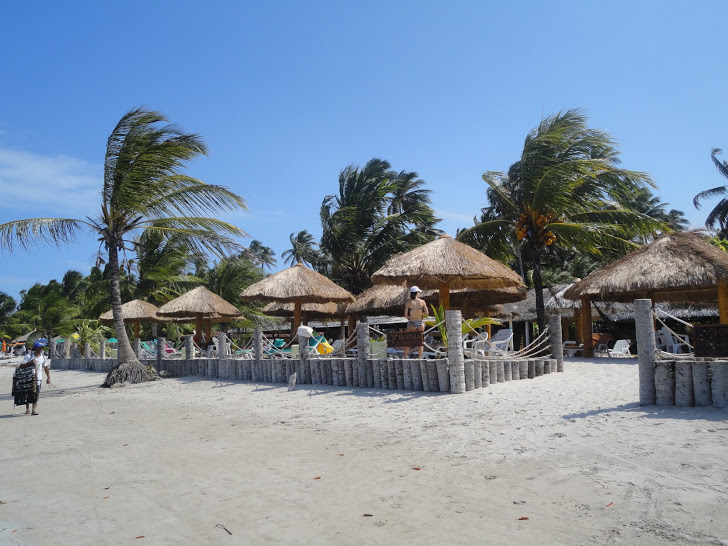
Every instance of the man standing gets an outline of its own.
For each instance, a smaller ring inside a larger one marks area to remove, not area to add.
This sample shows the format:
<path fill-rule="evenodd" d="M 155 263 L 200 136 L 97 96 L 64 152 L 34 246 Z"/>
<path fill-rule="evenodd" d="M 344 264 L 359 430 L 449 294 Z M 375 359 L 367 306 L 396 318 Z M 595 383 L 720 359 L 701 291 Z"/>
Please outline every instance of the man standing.
<path fill-rule="evenodd" d="M 37 404 L 41 388 L 44 369 L 47 376 L 46 383 L 50 385 L 50 372 L 49 363 L 43 355 L 43 349 L 47 343 L 39 340 L 33 344 L 33 354 L 28 354 L 24 357 L 23 362 L 18 368 L 34 367 L 36 371 L 36 386 L 35 393 L 27 393 L 25 402 L 26 406 L 26 414 L 38 415 L 37 408 Z M 31 414 L 30 405 L 32 402 L 32 412 Z"/>
<path fill-rule="evenodd" d="M 410 299 L 405 302 L 404 316 L 408 319 L 407 328 L 408 332 L 416 331 L 417 332 L 423 332 L 425 328 L 424 322 L 424 318 L 428 316 L 427 307 L 426 302 L 419 297 L 420 293 L 420 289 L 416 286 L 412 286 L 410 290 Z M 422 359 L 424 346 L 420 345 L 417 347 L 419 359 Z M 403 358 L 409 358 L 409 351 L 410 347 L 405 347 Z"/>

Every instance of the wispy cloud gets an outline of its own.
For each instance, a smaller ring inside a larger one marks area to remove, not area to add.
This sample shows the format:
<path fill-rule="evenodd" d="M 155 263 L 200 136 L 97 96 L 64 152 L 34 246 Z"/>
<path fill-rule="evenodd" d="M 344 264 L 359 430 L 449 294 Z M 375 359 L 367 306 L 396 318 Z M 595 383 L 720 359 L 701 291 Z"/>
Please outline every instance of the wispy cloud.
<path fill-rule="evenodd" d="M 93 215 L 99 203 L 102 180 L 102 166 L 93 165 L 83 160 L 67 156 L 48 156 L 35 153 L 0 147 L 0 209 L 11 209 L 17 212 L 32 211 L 34 216 L 47 216 L 70 217 Z M 4 217 L 8 213 L 0 211 Z"/>

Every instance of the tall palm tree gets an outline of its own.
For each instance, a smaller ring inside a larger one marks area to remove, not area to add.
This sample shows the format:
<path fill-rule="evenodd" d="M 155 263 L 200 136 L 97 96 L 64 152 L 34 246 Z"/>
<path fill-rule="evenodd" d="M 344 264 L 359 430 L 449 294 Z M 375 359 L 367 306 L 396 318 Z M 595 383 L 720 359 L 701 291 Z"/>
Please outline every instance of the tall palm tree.
<path fill-rule="evenodd" d="M 240 247 L 233 238 L 245 235 L 242 230 L 219 219 L 205 215 L 245 208 L 243 199 L 226 188 L 208 184 L 181 173 L 187 161 L 207 152 L 206 146 L 198 135 L 185 133 L 171 124 L 160 113 L 136 108 L 123 116 L 110 135 L 105 156 L 101 206 L 98 216 L 83 219 L 63 218 L 39 218 L 13 221 L 0 225 L 0 247 L 11 249 L 17 244 L 24 247 L 36 241 L 59 243 L 71 242 L 82 231 L 88 231 L 99 238 L 103 250 L 107 253 L 111 284 L 111 300 L 116 336 L 119 341 L 119 365 L 107 376 L 106 385 L 119 381 L 138 382 L 149 378 L 146 368 L 136 359 L 124 327 L 121 309 L 119 253 L 125 250 L 139 233 L 146 230 L 159 232 L 164 238 L 176 237 L 190 251 L 210 250 L 221 255 L 228 250 Z"/>
<path fill-rule="evenodd" d="M 484 210 L 483 221 L 458 235 L 461 240 L 481 247 L 496 258 L 512 258 L 516 252 L 532 262 L 538 322 L 542 332 L 545 325 L 541 266 L 544 255 L 554 246 L 561 246 L 575 251 L 598 255 L 610 251 L 623 252 L 634 247 L 633 237 L 653 233 L 658 229 L 665 229 L 664 224 L 641 213 L 626 209 L 618 204 L 618 198 L 652 182 L 646 174 L 618 168 L 619 154 L 612 137 L 605 132 L 588 128 L 586 116 L 577 108 L 548 116 L 527 135 L 520 159 L 510 167 L 508 173 L 486 172 L 482 177 L 487 184 L 490 207 Z"/>
<path fill-rule="evenodd" d="M 261 271 L 264 271 L 265 267 L 271 268 L 276 265 L 277 261 L 275 258 L 275 253 L 271 248 L 264 245 L 259 240 L 252 240 L 247 250 L 248 257 L 252 262 L 261 266 Z"/>
<path fill-rule="evenodd" d="M 675 231 L 684 231 L 689 225 L 689 221 L 684 217 L 684 212 L 676 209 L 671 209 L 667 212 L 666 208 L 669 204 L 662 201 L 659 196 L 654 195 L 648 187 L 640 187 L 619 199 L 620 204 L 625 208 L 633 210 L 665 223 L 670 230 Z M 646 238 L 642 242 L 646 243 L 650 240 Z"/>
<path fill-rule="evenodd" d="M 421 189 L 423 182 L 417 179 L 417 173 L 399 173 L 392 171 L 389 162 L 376 158 L 371 160 L 362 168 L 350 165 L 339 173 L 339 194 L 324 197 L 321 209 L 322 235 L 320 248 L 330 261 L 330 273 L 333 279 L 354 294 L 360 293 L 371 285 L 371 275 L 394 254 L 412 249 L 433 239 L 440 232 L 433 227 L 439 221 L 430 207 L 430 191 Z"/>
<path fill-rule="evenodd" d="M 706 219 L 705 226 L 710 229 L 714 229 L 717 226 L 719 230 L 719 237 L 728 239 L 728 197 L 722 197 L 716 206 L 711 211 Z M 693 203 L 696 208 L 700 209 L 702 201 L 713 197 L 724 196 L 728 194 L 728 185 L 722 185 L 704 191 L 695 196 Z M 711 150 L 711 158 L 716 167 L 721 175 L 728 178 L 728 162 L 719 160 L 716 156 L 722 153 L 721 149 L 715 148 Z"/>
<path fill-rule="evenodd" d="M 300 262 L 309 265 L 316 261 L 316 250 L 314 247 L 318 245 L 313 236 L 306 230 L 301 230 L 297 234 L 291 233 L 289 237 L 291 248 L 283 252 L 281 256 L 286 264 L 292 266 Z"/>

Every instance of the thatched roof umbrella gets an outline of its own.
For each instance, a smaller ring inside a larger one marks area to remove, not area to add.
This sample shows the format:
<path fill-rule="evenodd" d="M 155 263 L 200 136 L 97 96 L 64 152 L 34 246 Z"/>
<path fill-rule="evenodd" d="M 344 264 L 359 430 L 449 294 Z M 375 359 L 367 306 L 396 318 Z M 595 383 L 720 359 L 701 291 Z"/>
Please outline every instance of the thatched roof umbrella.
<path fill-rule="evenodd" d="M 516 273 L 506 266 L 490 258 L 481 252 L 452 238 L 448 235 L 441 235 L 438 239 L 413 250 L 393 257 L 383 267 L 373 274 L 372 279 L 377 284 L 390 284 L 401 285 L 405 283 L 415 284 L 421 288 L 439 289 L 440 302 L 446 310 L 450 308 L 450 291 L 456 289 L 471 288 L 477 290 L 495 290 L 513 287 L 524 287 L 521 279 Z"/>
<path fill-rule="evenodd" d="M 290 302 L 294 303 L 294 329 L 297 329 L 301 322 L 301 306 L 305 303 L 351 302 L 355 299 L 349 292 L 340 287 L 324 276 L 310 269 L 301 263 L 272 275 L 246 288 L 241 294 L 241 299 L 249 301 L 261 301 Z"/>
<path fill-rule="evenodd" d="M 190 321 L 194 318 L 198 335 L 201 331 L 204 321 L 206 329 L 206 336 L 209 341 L 210 333 L 210 326 L 212 322 L 226 322 L 244 319 L 238 309 L 219 296 L 213 293 L 204 287 L 200 286 L 166 303 L 158 310 L 157 315 L 160 320 L 177 319 L 185 319 Z"/>
<path fill-rule="evenodd" d="M 707 242 L 696 232 L 684 232 L 665 235 L 591 274 L 565 291 L 564 296 L 573 300 L 589 298 L 589 300 L 629 302 L 639 298 L 648 298 L 655 302 L 718 302 L 721 323 L 728 323 L 728 254 Z"/>
<path fill-rule="evenodd" d="M 134 338 L 140 338 L 140 322 L 158 322 L 157 313 L 159 309 L 152 304 L 136 299 L 121 305 L 122 316 L 125 323 L 134 323 Z M 110 310 L 99 317 L 99 322 L 106 324 L 113 324 L 114 322 L 112 311 Z"/>

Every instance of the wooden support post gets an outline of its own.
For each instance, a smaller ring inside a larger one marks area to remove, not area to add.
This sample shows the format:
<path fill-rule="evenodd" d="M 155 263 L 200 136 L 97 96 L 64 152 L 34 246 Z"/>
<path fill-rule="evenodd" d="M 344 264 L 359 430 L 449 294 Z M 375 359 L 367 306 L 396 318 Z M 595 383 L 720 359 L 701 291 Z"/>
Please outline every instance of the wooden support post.
<path fill-rule="evenodd" d="M 491 384 L 490 375 L 490 367 L 488 361 L 483 360 L 482 363 L 482 387 L 486 387 Z"/>
<path fill-rule="evenodd" d="M 728 283 L 724 282 L 720 282 L 718 285 L 718 299 L 719 319 L 721 324 L 728 324 Z"/>
<path fill-rule="evenodd" d="M 474 368 L 473 361 L 469 359 L 470 360 L 465 361 L 464 365 L 465 387 L 466 391 L 470 391 L 474 389 L 475 385 Z"/>
<path fill-rule="evenodd" d="M 675 361 L 675 405 L 681 407 L 691 407 L 695 405 L 693 378 L 692 368 L 693 364 L 693 360 L 684 360 L 680 359 Z"/>
<path fill-rule="evenodd" d="M 711 384 L 709 376 L 709 367 L 708 362 L 702 360 L 693 362 L 692 370 L 693 374 L 693 382 L 695 406 L 700 407 L 708 406 L 712 405 L 712 395 Z"/>
<path fill-rule="evenodd" d="M 580 309 L 574 309 L 575 334 L 575 341 L 577 345 L 583 343 L 582 330 L 582 318 Z"/>
<path fill-rule="evenodd" d="M 157 337 L 156 356 L 156 365 L 158 369 L 161 365 L 163 360 L 166 355 L 165 351 L 166 343 L 166 338 L 162 337 Z"/>
<path fill-rule="evenodd" d="M 191 360 L 195 358 L 194 344 L 193 335 L 188 335 L 184 337 L 184 341 L 185 359 L 187 360 Z"/>
<path fill-rule="evenodd" d="M 473 362 L 474 374 L 473 372 L 474 378 L 474 389 L 478 389 L 482 388 L 482 360 L 474 360 Z M 509 370 L 510 372 L 510 365 Z"/>
<path fill-rule="evenodd" d="M 505 380 L 505 374 L 504 370 L 505 366 L 504 365 L 504 361 L 500 360 L 496 360 L 496 372 L 497 382 L 502 384 Z"/>
<path fill-rule="evenodd" d="M 558 314 L 549 314 L 549 336 L 551 353 L 551 358 L 556 360 L 557 364 L 561 362 L 563 367 L 563 340 L 561 316 Z M 552 370 L 549 368 L 549 373 L 552 371 L 556 372 L 556 369 Z"/>
<path fill-rule="evenodd" d="M 728 407 L 728 361 L 715 361 L 710 362 L 711 380 L 713 407 L 722 408 Z"/>
<path fill-rule="evenodd" d="M 462 318 L 459 310 L 450 310 L 445 312 L 445 317 L 448 340 L 447 354 L 450 370 L 450 384 L 451 392 L 457 394 L 465 392 L 465 380 L 464 357 L 462 343 Z"/>
<path fill-rule="evenodd" d="M 675 362 L 670 360 L 659 360 L 655 362 L 655 374 L 656 404 L 660 406 L 669 405 L 675 405 L 675 375 L 674 370 L 675 366 Z"/>
<path fill-rule="evenodd" d="M 654 358 L 656 346 L 654 325 L 652 317 L 652 303 L 650 299 L 636 299 L 634 303 L 635 322 L 639 363 L 639 391 L 640 405 L 654 405 L 656 401 L 655 378 L 655 362 Z"/>
<path fill-rule="evenodd" d="M 591 308 L 591 299 L 587 296 L 581 297 L 581 312 L 582 324 L 581 326 L 583 342 L 583 356 L 587 358 L 593 357 L 592 321 Z"/>
<path fill-rule="evenodd" d="M 450 302 L 449 283 L 445 282 L 439 282 L 439 303 L 445 311 L 450 310 Z"/>
<path fill-rule="evenodd" d="M 489 383 L 491 384 L 495 384 L 498 382 L 497 379 L 497 364 L 495 360 L 491 360 L 487 362 L 489 369 Z"/>
<path fill-rule="evenodd" d="M 511 361 L 511 376 L 512 380 L 520 380 L 520 365 L 519 361 Z"/>
<path fill-rule="evenodd" d="M 504 381 L 508 382 L 512 380 L 512 370 L 510 361 L 504 361 L 503 365 L 504 373 Z"/>
<path fill-rule="evenodd" d="M 360 322 L 357 326 L 357 361 L 358 373 L 356 374 L 358 378 L 358 383 L 353 386 L 365 387 L 367 374 L 366 369 L 367 361 L 369 358 L 370 347 L 369 338 L 369 326 L 367 322 Z"/>

